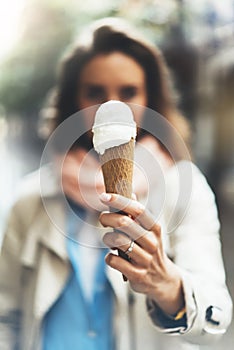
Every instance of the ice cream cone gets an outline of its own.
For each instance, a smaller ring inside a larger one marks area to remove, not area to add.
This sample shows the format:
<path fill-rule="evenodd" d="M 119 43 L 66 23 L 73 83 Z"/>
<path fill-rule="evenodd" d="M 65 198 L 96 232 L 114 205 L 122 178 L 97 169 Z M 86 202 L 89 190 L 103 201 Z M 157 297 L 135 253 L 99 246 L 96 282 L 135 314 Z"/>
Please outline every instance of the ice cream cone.
<path fill-rule="evenodd" d="M 105 150 L 104 154 L 99 155 L 102 167 L 106 192 L 120 194 L 130 199 L 132 195 L 132 183 L 133 171 L 134 149 L 135 141 L 132 137 L 129 142 L 121 145 L 109 148 Z"/>
<path fill-rule="evenodd" d="M 132 193 L 133 163 L 134 157 L 134 151 L 136 132 L 136 124 L 134 121 L 131 109 L 125 104 L 119 101 L 109 101 L 100 106 L 96 114 L 93 129 L 92 128 L 94 134 L 93 141 L 94 147 L 99 155 L 103 173 L 106 192 L 119 194 L 131 199 Z M 130 257 L 118 248 L 118 254 L 124 259 L 130 261 Z M 128 279 L 123 275 L 124 281 Z"/>

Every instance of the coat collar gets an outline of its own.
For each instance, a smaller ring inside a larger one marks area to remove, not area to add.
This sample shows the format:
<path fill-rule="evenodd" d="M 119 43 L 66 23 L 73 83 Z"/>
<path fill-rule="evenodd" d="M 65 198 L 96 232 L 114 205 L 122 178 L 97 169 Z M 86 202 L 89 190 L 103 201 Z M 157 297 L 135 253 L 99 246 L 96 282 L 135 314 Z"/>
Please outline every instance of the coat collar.
<path fill-rule="evenodd" d="M 64 225 L 65 219 L 64 212 L 62 203 L 58 199 L 54 199 L 50 198 L 46 204 L 46 210 L 42 207 L 37 211 L 36 216 L 30 225 L 27 233 L 27 237 L 24 244 L 21 256 L 21 262 L 23 266 L 29 267 L 33 267 L 37 264 L 38 256 L 39 251 L 38 250 L 40 245 L 42 245 L 57 255 L 60 259 L 64 260 L 68 260 L 66 249 L 65 240 L 66 240 L 65 233 L 65 223 Z M 56 217 L 56 221 L 54 220 Z"/>

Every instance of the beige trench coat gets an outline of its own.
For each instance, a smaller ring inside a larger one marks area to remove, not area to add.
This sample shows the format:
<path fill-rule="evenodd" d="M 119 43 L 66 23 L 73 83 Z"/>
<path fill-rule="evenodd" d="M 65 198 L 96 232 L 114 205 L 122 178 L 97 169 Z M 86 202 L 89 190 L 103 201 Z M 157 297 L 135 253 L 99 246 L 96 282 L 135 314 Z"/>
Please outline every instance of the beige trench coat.
<path fill-rule="evenodd" d="M 219 228 L 214 197 L 203 176 L 195 166 L 189 163 L 183 162 L 178 166 L 182 169 L 182 174 L 186 174 L 186 167 L 192 168 L 192 192 L 180 223 L 171 227 L 170 232 L 165 222 L 172 221 L 170 217 L 172 209 L 171 204 L 178 195 L 177 170 L 171 170 L 165 176 L 166 193 L 162 212 L 155 214 L 162 224 L 165 240 L 165 249 L 181 269 L 187 310 L 187 328 L 179 327 L 171 329 L 164 329 L 157 317 L 157 309 L 149 300 L 147 309 L 144 295 L 131 292 L 127 283 L 123 282 L 121 274 L 113 269 L 108 268 L 108 277 L 113 288 L 116 302 L 114 320 L 116 332 L 117 350 L 138 350 L 142 349 L 153 350 L 191 350 L 199 349 L 199 345 L 213 342 L 223 334 L 231 321 L 232 305 L 225 283 L 225 277 L 220 248 Z M 57 187 L 49 170 L 45 169 L 47 180 L 51 179 L 50 185 L 44 187 L 41 199 L 38 180 L 35 175 L 28 179 L 23 192 L 11 211 L 7 225 L 0 258 L 0 350 L 9 350 L 17 349 L 24 350 L 41 350 L 41 326 L 44 315 L 59 296 L 65 285 L 70 272 L 70 265 L 65 246 L 66 238 L 63 233 L 65 222 L 63 203 Z M 153 212 L 160 191 L 156 188 L 148 199 L 147 204 Z M 177 202 L 174 218 L 174 223 L 178 218 L 181 207 Z M 206 319 L 206 310 L 212 306 L 213 313 L 210 320 Z M 186 176 L 181 182 L 186 185 Z"/>

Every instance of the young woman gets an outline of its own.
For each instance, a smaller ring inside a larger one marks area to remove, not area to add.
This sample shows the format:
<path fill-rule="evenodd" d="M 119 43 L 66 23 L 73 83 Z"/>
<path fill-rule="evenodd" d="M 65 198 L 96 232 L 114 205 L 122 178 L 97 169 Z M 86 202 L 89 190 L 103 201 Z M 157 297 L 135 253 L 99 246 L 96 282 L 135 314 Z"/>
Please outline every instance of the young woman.
<path fill-rule="evenodd" d="M 148 349 L 198 349 L 200 344 L 212 342 L 224 334 L 231 320 L 232 305 L 226 285 L 219 234 L 219 224 L 214 197 L 203 175 L 188 159 L 185 144 L 189 139 L 189 129 L 185 120 L 177 110 L 166 67 L 162 57 L 158 50 L 132 32 L 127 25 L 117 19 L 106 19 L 93 24 L 78 41 L 62 63 L 58 80 L 49 109 L 49 126 L 58 134 L 53 143 L 56 167 L 41 169 L 40 185 L 35 174 L 27 180 L 27 188 L 12 209 L 7 226 L 0 259 L 0 344 L 2 349 L 73 349 Z M 130 200 L 115 194 L 105 194 L 99 163 L 92 150 L 91 127 L 96 107 L 109 100 L 117 100 L 130 104 L 139 127 L 136 149 L 136 169 L 134 183 L 134 191 L 138 200 Z M 128 254 L 130 260 L 125 260 L 103 248 L 98 235 L 104 231 L 103 239 L 106 246 L 119 249 Z M 74 130 L 65 128 L 76 112 L 80 113 L 78 139 L 73 142 Z M 129 216 L 123 215 L 119 212 L 99 212 L 108 207 L 125 211 Z M 128 278 L 128 283 L 122 281 L 122 274 Z M 68 143 L 63 140 L 70 140 L 70 149 L 66 149 Z M 116 228 L 122 232 L 107 232 Z M 69 136 L 65 131 L 70 130 Z"/>

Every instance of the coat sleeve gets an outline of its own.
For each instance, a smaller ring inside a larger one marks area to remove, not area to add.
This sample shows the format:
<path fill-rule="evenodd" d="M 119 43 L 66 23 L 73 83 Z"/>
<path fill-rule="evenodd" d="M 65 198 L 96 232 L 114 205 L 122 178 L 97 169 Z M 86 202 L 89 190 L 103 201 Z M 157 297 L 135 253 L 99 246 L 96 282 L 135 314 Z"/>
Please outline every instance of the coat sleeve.
<path fill-rule="evenodd" d="M 11 211 L 7 222 L 0 255 L 0 350 L 10 350 L 17 349 L 18 338 L 20 329 L 21 309 L 20 305 L 21 295 L 21 267 L 20 260 L 23 237 L 22 233 L 19 231 L 22 224 L 19 219 L 18 210 L 18 205 L 16 204 Z"/>
<path fill-rule="evenodd" d="M 167 315 L 163 315 L 160 309 L 151 301 L 147 299 L 147 305 L 149 314 L 153 322 L 161 332 L 169 334 L 176 334 L 181 335 L 190 342 L 201 344 L 208 344 L 220 338 L 226 331 L 231 321 L 232 315 L 232 302 L 226 285 L 224 268 L 222 256 L 222 250 L 219 232 L 220 228 L 214 195 L 209 186 L 205 178 L 201 173 L 196 166 L 189 162 L 182 162 L 176 172 L 173 170 L 167 179 L 167 205 L 165 217 L 170 226 L 167 233 L 170 244 L 170 254 L 173 260 L 180 270 L 182 276 L 186 307 L 186 319 L 180 323 L 174 322 L 167 322 Z M 176 180 L 179 173 L 182 179 Z"/>

